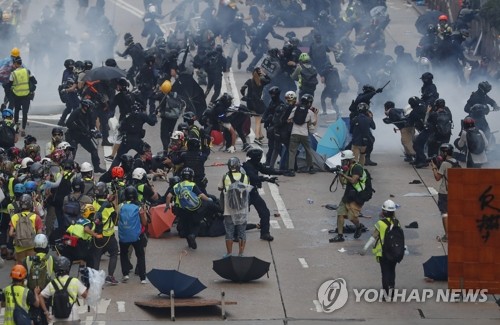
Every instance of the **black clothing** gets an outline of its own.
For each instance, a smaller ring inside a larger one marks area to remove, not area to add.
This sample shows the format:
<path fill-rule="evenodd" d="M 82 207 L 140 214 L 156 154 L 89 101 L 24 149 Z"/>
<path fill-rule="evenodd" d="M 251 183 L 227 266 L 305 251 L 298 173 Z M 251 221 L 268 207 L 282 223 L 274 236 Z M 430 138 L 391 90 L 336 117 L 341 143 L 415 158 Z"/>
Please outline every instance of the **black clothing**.
<path fill-rule="evenodd" d="M 496 109 L 497 107 L 497 103 L 485 93 L 480 89 L 478 89 L 472 93 L 466 104 L 463 110 L 467 113 L 471 113 L 471 109 L 473 105 L 478 104 L 489 105 Z"/>
<path fill-rule="evenodd" d="M 439 94 L 435 85 L 431 82 L 429 83 L 424 83 L 422 87 L 421 88 L 421 98 L 427 106 L 434 106 L 434 102 L 439 98 Z"/>
<path fill-rule="evenodd" d="M 65 136 L 66 141 L 72 145 L 75 149 L 74 153 L 75 155 L 79 144 L 87 151 L 91 154 L 92 165 L 96 168 L 100 168 L 100 160 L 95 143 L 93 141 L 93 136 L 90 131 L 95 129 L 95 121 L 92 117 L 91 112 L 87 111 L 85 114 L 81 108 L 73 111 L 70 115 L 66 123 L 67 129 Z"/>
<path fill-rule="evenodd" d="M 368 146 L 371 141 L 371 135 L 370 128 L 375 128 L 374 120 L 365 114 L 359 114 L 351 120 L 350 124 L 351 124 L 350 130 L 352 134 L 352 145 L 361 146 Z"/>
<path fill-rule="evenodd" d="M 390 289 L 394 289 L 395 285 L 396 272 L 396 262 L 393 262 L 389 261 L 383 257 L 379 259 L 379 261 L 381 269 L 382 279 L 382 286 L 388 296 L 390 293 Z"/>

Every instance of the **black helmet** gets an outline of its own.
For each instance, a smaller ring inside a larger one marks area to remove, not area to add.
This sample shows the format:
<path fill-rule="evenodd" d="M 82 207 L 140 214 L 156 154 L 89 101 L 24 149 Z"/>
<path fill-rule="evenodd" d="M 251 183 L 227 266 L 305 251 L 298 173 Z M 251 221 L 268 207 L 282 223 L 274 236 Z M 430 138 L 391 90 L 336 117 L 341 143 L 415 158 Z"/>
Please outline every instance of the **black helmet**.
<path fill-rule="evenodd" d="M 84 60 L 83 64 L 84 66 L 84 70 L 91 70 L 93 67 L 93 65 L 92 61 L 88 60 Z"/>
<path fill-rule="evenodd" d="M 405 50 L 403 46 L 399 45 L 397 45 L 394 49 L 394 53 L 397 55 L 403 54 Z"/>
<path fill-rule="evenodd" d="M 61 167 L 65 170 L 72 170 L 74 167 L 74 161 L 71 159 L 66 159 L 61 162 Z"/>
<path fill-rule="evenodd" d="M 283 49 L 283 52 L 288 54 L 292 52 L 293 50 L 293 45 L 289 43 L 288 43 L 284 45 L 282 49 Z"/>
<path fill-rule="evenodd" d="M 27 134 L 24 140 L 25 147 L 26 146 L 27 146 L 31 144 L 36 144 L 37 142 L 36 136 L 35 138 L 34 136 Z"/>
<path fill-rule="evenodd" d="M 194 174 L 194 170 L 188 167 L 185 167 L 181 172 L 181 176 L 182 180 L 188 180 L 193 181 L 195 173 Z"/>
<path fill-rule="evenodd" d="M 370 107 L 367 103 L 362 102 L 358 104 L 357 109 L 359 113 L 364 113 L 368 111 Z"/>
<path fill-rule="evenodd" d="M 145 59 L 145 63 L 148 64 L 154 64 L 156 59 L 154 55 L 147 55 Z"/>
<path fill-rule="evenodd" d="M 42 178 L 44 173 L 44 169 L 43 165 L 39 162 L 34 162 L 30 167 L 30 174 L 35 178 Z"/>
<path fill-rule="evenodd" d="M 408 98 L 408 104 L 412 107 L 417 105 L 421 100 L 419 97 L 415 96 Z"/>
<path fill-rule="evenodd" d="M 268 90 L 270 91 L 268 91 L 272 98 L 274 96 L 279 96 L 281 92 L 281 89 L 279 87 L 275 86 L 272 87 Z"/>
<path fill-rule="evenodd" d="M 424 72 L 426 73 L 423 73 L 420 79 L 425 82 L 425 81 L 429 81 L 433 80 L 433 74 L 429 72 Z"/>
<path fill-rule="evenodd" d="M 75 177 L 72 181 L 71 186 L 74 192 L 78 192 L 82 193 L 84 191 L 85 185 L 83 179 L 80 177 Z"/>
<path fill-rule="evenodd" d="M 228 105 L 230 105 L 232 103 L 233 97 L 227 93 L 224 93 L 220 98 L 219 100 L 224 103 Z"/>
<path fill-rule="evenodd" d="M 69 274 L 71 263 L 69 259 L 67 257 L 63 256 L 59 256 L 54 259 L 54 269 L 55 273 L 59 275 L 62 274 Z"/>
<path fill-rule="evenodd" d="M 77 61 L 75 61 L 74 66 L 74 68 L 81 71 L 82 69 L 83 71 L 84 66 L 83 62 L 79 60 Z"/>
<path fill-rule="evenodd" d="M 260 12 L 257 6 L 254 5 L 249 8 L 249 15 L 253 17 L 254 16 L 259 16 L 260 14 Z"/>
<path fill-rule="evenodd" d="M 98 182 L 95 186 L 95 195 L 102 198 L 108 195 L 108 191 L 109 193 L 107 186 L 104 182 Z"/>
<path fill-rule="evenodd" d="M 367 84 L 363 86 L 362 89 L 363 92 L 374 92 L 375 90 L 376 89 L 372 86 Z"/>
<path fill-rule="evenodd" d="M 180 177 L 178 176 L 174 176 L 168 179 L 169 184 L 171 187 L 175 185 L 181 181 Z"/>
<path fill-rule="evenodd" d="M 183 113 L 183 121 L 187 123 L 192 125 L 196 119 L 196 114 L 194 112 L 190 111 Z"/>
<path fill-rule="evenodd" d="M 61 137 L 64 133 L 64 132 L 63 128 L 59 127 L 54 127 L 52 130 L 52 136 L 60 135 Z"/>
<path fill-rule="evenodd" d="M 105 66 L 113 67 L 117 67 L 117 63 L 115 59 L 113 58 L 107 58 L 105 62 Z"/>
<path fill-rule="evenodd" d="M 178 131 L 188 131 L 189 127 L 189 125 L 187 123 L 183 122 L 181 124 L 180 122 L 177 128 Z"/>
<path fill-rule="evenodd" d="M 250 158 L 252 160 L 259 163 L 262 158 L 263 154 L 263 150 L 259 148 L 252 148 L 248 150 L 246 156 Z"/>
<path fill-rule="evenodd" d="M 19 205 L 21 209 L 21 210 L 26 211 L 24 210 L 31 211 L 32 211 L 33 207 L 33 203 L 32 196 L 29 194 L 22 194 L 19 201 Z"/>
<path fill-rule="evenodd" d="M 199 139 L 197 138 L 189 138 L 187 141 L 187 147 L 188 151 L 196 151 L 200 149 L 201 143 Z"/>
<path fill-rule="evenodd" d="M 125 33 L 124 38 L 125 46 L 131 45 L 134 41 L 133 36 L 129 33 Z"/>
<path fill-rule="evenodd" d="M 427 33 L 432 34 L 430 33 L 435 34 L 436 32 L 436 26 L 433 24 L 429 24 L 427 28 Z"/>
<path fill-rule="evenodd" d="M 301 97 L 300 101 L 302 105 L 309 107 L 311 105 L 312 105 L 314 98 L 312 95 L 308 94 L 305 94 Z"/>
<path fill-rule="evenodd" d="M 81 102 L 82 109 L 84 107 L 85 107 L 89 110 L 93 110 L 95 107 L 95 105 L 91 100 L 87 99 L 83 99 Z"/>
<path fill-rule="evenodd" d="M 473 118 L 471 117 L 466 117 L 463 121 L 463 125 L 464 129 L 468 130 L 468 129 L 476 127 L 475 126 L 475 122 Z"/>
<path fill-rule="evenodd" d="M 492 88 L 491 84 L 487 81 L 483 81 L 478 84 L 478 89 L 482 90 L 485 94 L 486 93 L 490 92 Z"/>
<path fill-rule="evenodd" d="M 440 146 L 440 151 L 445 153 L 451 156 L 452 155 L 454 150 L 454 146 L 452 144 L 448 143 L 445 143 Z"/>
<path fill-rule="evenodd" d="M 67 69 L 71 67 L 72 69 L 75 65 L 75 61 L 71 59 L 66 59 L 64 62 L 65 69 L 66 67 Z"/>
<path fill-rule="evenodd" d="M 445 100 L 441 98 L 439 98 L 435 100 L 434 104 L 436 108 L 444 108 L 446 103 L 445 104 Z"/>
<path fill-rule="evenodd" d="M 124 77 L 123 77 L 118 80 L 117 85 L 122 88 L 128 88 L 129 84 L 128 80 Z"/>
<path fill-rule="evenodd" d="M 240 171 L 241 164 L 239 158 L 235 157 L 232 157 L 228 160 L 227 165 L 229 170 L 232 171 Z"/>
<path fill-rule="evenodd" d="M 126 200 L 129 201 L 134 201 L 138 199 L 138 194 L 137 189 L 133 186 L 127 186 L 124 191 L 124 195 Z"/>
<path fill-rule="evenodd" d="M 128 154 L 124 154 L 120 156 L 120 161 L 121 165 L 125 170 L 125 172 L 127 172 L 131 170 L 134 162 L 134 158 L 130 155 Z"/>
<path fill-rule="evenodd" d="M 384 107 L 386 110 L 391 108 L 395 108 L 395 103 L 391 101 L 388 101 L 384 103 Z"/>

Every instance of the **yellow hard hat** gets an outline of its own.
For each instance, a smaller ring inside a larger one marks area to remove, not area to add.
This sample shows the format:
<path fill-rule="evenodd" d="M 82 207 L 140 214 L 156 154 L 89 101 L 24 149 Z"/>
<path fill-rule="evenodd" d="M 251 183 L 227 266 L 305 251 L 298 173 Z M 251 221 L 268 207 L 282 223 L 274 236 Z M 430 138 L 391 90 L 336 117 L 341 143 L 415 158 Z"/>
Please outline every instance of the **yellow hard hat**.
<path fill-rule="evenodd" d="M 93 215 L 94 215 L 96 211 L 95 212 L 95 207 L 91 204 L 86 204 L 83 209 L 82 212 L 82 216 L 87 219 Z"/>
<path fill-rule="evenodd" d="M 171 82 L 169 80 L 165 80 L 160 87 L 160 89 L 163 94 L 169 94 L 172 88 Z"/>
<path fill-rule="evenodd" d="M 12 57 L 20 57 L 20 51 L 17 47 L 13 47 L 15 48 L 12 48 L 11 53 L 10 53 Z"/>

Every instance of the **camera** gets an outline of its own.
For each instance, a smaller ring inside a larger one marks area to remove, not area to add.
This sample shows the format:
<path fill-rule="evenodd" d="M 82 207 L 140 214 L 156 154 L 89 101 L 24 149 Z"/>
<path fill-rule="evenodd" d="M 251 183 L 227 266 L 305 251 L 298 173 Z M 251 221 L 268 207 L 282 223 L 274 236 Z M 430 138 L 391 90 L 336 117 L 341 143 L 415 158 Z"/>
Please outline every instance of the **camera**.
<path fill-rule="evenodd" d="M 337 173 L 341 173 L 343 171 L 341 166 L 339 165 L 336 166 L 330 169 L 332 171 L 330 172 Z"/>
<path fill-rule="evenodd" d="M 432 161 L 434 164 L 435 165 L 439 168 L 439 167 L 444 159 L 440 156 L 436 155 L 433 156 L 426 159 L 426 162 L 429 163 Z"/>

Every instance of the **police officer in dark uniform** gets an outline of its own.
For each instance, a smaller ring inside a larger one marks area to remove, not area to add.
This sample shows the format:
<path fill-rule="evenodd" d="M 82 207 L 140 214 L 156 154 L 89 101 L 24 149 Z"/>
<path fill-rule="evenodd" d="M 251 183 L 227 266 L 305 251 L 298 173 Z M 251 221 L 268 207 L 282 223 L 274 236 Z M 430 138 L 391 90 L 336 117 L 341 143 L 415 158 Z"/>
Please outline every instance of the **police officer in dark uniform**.
<path fill-rule="evenodd" d="M 279 19 L 277 16 L 270 16 L 267 21 L 258 23 L 256 27 L 256 34 L 252 39 L 250 44 L 251 50 L 255 57 L 254 58 L 249 65 L 246 72 L 252 72 L 256 65 L 262 57 L 268 50 L 268 44 L 267 35 L 270 34 L 275 38 L 280 40 L 284 40 L 284 37 L 278 34 L 274 30 L 274 26 L 278 23 Z"/>
<path fill-rule="evenodd" d="M 267 167 L 260 162 L 264 152 L 258 148 L 253 148 L 247 151 L 247 155 L 250 159 L 244 162 L 242 166 L 249 178 L 250 183 L 253 187 L 250 193 L 249 204 L 254 206 L 260 218 L 260 239 L 268 241 L 273 241 L 274 237 L 270 233 L 270 212 L 265 202 L 258 192 L 258 188 L 262 188 L 262 182 L 266 181 L 276 183 L 278 177 L 272 177 L 260 176 L 258 172 L 269 175 L 281 175 L 281 172 L 269 167 Z"/>
<path fill-rule="evenodd" d="M 281 149 L 281 141 L 279 135 L 276 139 L 276 134 L 274 122 L 274 117 L 277 111 L 283 109 L 279 106 L 284 106 L 284 102 L 280 98 L 281 90 L 278 86 L 273 86 L 268 90 L 270 97 L 271 95 L 271 100 L 262 117 L 262 121 L 266 130 L 266 135 L 268 139 L 268 151 L 266 154 L 266 160 L 265 164 L 270 167 L 271 158 L 274 150 L 277 148 Z"/>
<path fill-rule="evenodd" d="M 476 104 L 488 105 L 492 107 L 496 111 L 500 110 L 500 108 L 495 101 L 490 97 L 488 95 L 492 88 L 491 84 L 487 81 L 483 81 L 478 84 L 478 89 L 472 93 L 465 106 L 464 109 L 466 113 L 471 113 L 471 108 Z"/>
<path fill-rule="evenodd" d="M 155 67 L 155 57 L 151 55 L 146 57 L 145 62 L 136 78 L 137 86 L 141 93 L 142 101 L 149 104 L 149 111 L 151 115 L 155 110 L 154 102 L 154 90 L 157 84 L 158 78 L 158 72 Z"/>
<path fill-rule="evenodd" d="M 200 143 L 199 139 L 195 138 L 189 138 L 187 141 L 187 151 L 183 152 L 179 157 L 179 161 L 171 160 L 176 165 L 182 163 L 184 168 L 189 167 L 194 171 L 195 175 L 193 180 L 203 193 L 207 194 L 206 189 L 208 181 L 205 175 L 205 169 L 204 164 L 207 160 L 208 156 L 207 152 L 202 152 L 200 149 Z"/>
<path fill-rule="evenodd" d="M 208 80 L 207 87 L 205 93 L 205 97 L 207 97 L 213 86 L 214 92 L 209 102 L 214 102 L 219 96 L 221 91 L 223 74 L 226 70 L 226 60 L 223 55 L 223 50 L 221 45 L 217 45 L 214 50 L 211 51 L 206 54 L 203 66 L 207 74 Z"/>
<path fill-rule="evenodd" d="M 125 116 L 121 122 L 119 128 L 119 130 L 122 135 L 122 142 L 112 163 L 110 168 L 119 165 L 120 161 L 120 156 L 129 152 L 129 150 L 133 149 L 139 153 L 142 149 L 144 143 L 143 139 L 145 135 L 145 131 L 143 128 L 144 123 L 154 126 L 157 122 L 157 118 L 155 114 L 147 115 L 143 110 L 143 106 L 136 102 L 133 107 L 133 111 Z"/>
<path fill-rule="evenodd" d="M 132 107 L 135 102 L 136 98 L 135 94 L 134 94 L 128 90 L 129 83 L 126 78 L 120 78 L 117 83 L 117 89 L 118 93 L 114 97 L 110 104 L 110 110 L 113 115 L 117 105 L 119 109 L 119 115 L 118 120 L 121 122 L 126 115 L 132 112 Z"/>
<path fill-rule="evenodd" d="M 434 109 L 430 112 L 428 117 L 427 122 L 430 126 L 431 134 L 427 143 L 428 147 L 428 152 L 429 158 L 433 156 L 438 155 L 440 146 L 443 144 L 450 142 L 451 134 L 451 130 L 453 126 L 453 120 L 451 110 L 447 107 L 444 99 L 440 98 L 435 101 L 434 105 Z"/>
<path fill-rule="evenodd" d="M 349 108 L 350 113 L 351 112 L 349 117 L 352 119 L 353 118 L 358 114 L 358 105 L 361 103 L 365 103 L 369 105 L 371 104 L 371 100 L 377 93 L 381 93 L 383 90 L 382 88 L 376 89 L 373 86 L 369 85 L 364 85 L 362 88 L 362 93 L 358 94 L 355 100 L 353 100 Z"/>
<path fill-rule="evenodd" d="M 140 43 L 134 43 L 133 36 L 129 33 L 124 34 L 124 41 L 127 48 L 123 53 L 116 51 L 116 54 L 121 57 L 125 57 L 129 55 L 132 57 L 132 65 L 129 69 L 127 73 L 127 78 L 134 87 L 135 85 L 135 78 L 134 80 L 135 75 L 139 70 L 143 66 L 145 58 L 143 47 Z"/>
<path fill-rule="evenodd" d="M 421 97 L 422 101 L 424 101 L 427 106 L 431 105 L 432 106 L 439 97 L 439 93 L 438 93 L 436 85 L 433 82 L 433 74 L 429 72 L 425 72 L 421 77 L 420 79 L 422 80 L 423 84 L 421 88 Z"/>
<path fill-rule="evenodd" d="M 68 129 L 65 135 L 66 140 L 75 150 L 75 155 L 79 144 L 87 151 L 91 154 L 92 164 L 96 173 L 104 173 L 106 170 L 100 167 L 100 161 L 96 146 L 93 140 L 97 132 L 95 128 L 95 121 L 92 116 L 92 111 L 95 106 L 93 102 L 85 98 L 81 103 L 81 107 L 78 109 L 73 111 L 69 117 L 66 123 Z"/>

